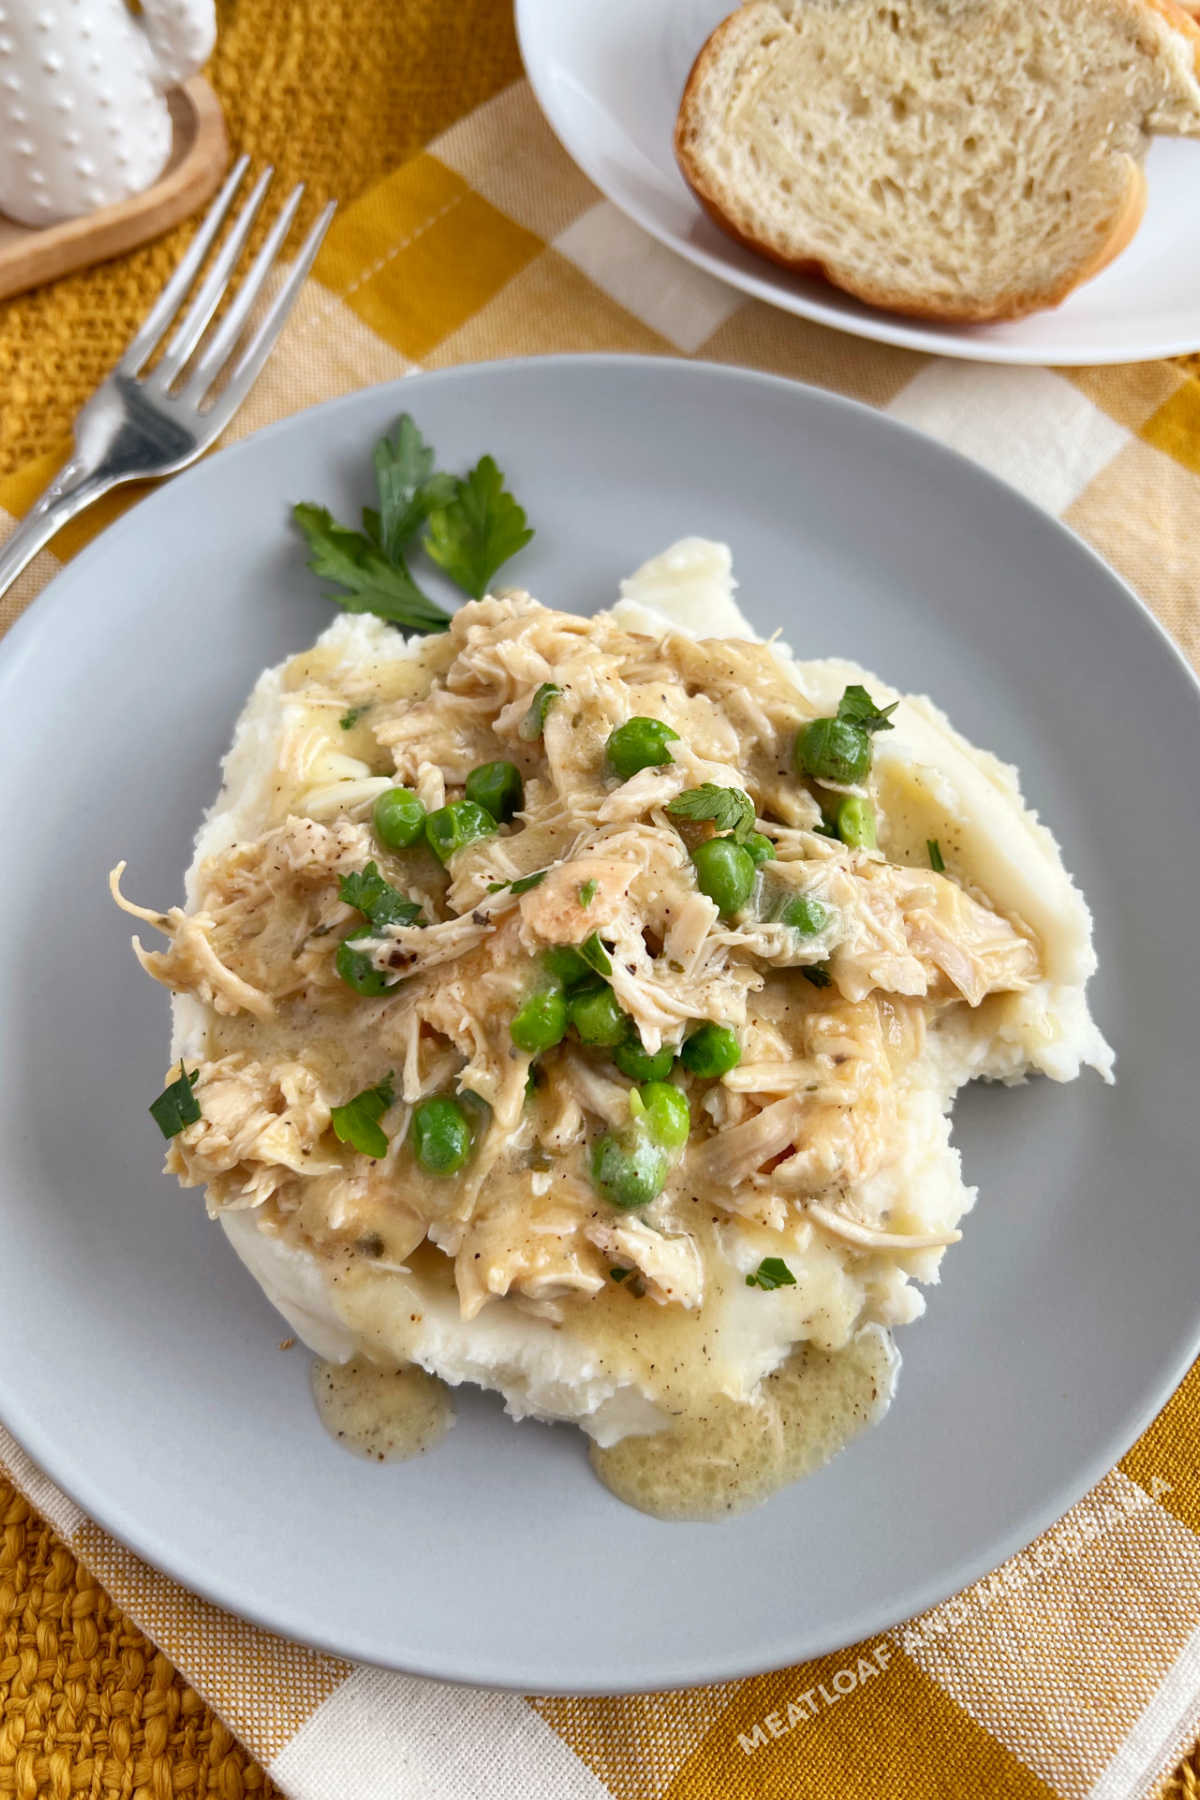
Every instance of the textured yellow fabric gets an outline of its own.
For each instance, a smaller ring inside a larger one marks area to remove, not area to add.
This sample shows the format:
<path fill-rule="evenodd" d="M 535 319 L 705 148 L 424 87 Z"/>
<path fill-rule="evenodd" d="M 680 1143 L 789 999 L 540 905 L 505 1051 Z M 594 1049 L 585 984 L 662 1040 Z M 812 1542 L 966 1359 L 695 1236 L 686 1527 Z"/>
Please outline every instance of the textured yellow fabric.
<path fill-rule="evenodd" d="M 227 6 L 217 74 L 237 141 L 347 199 L 296 316 L 233 431 L 237 436 L 300 405 L 407 369 L 550 348 L 676 350 L 772 369 L 881 405 L 905 406 L 950 437 L 959 428 L 940 394 L 982 382 L 1015 436 L 1047 403 L 1069 418 L 1078 474 L 1056 507 L 1123 570 L 1193 657 L 1200 657 L 1200 385 L 1183 363 L 1114 370 L 978 372 L 851 339 L 738 299 L 696 278 L 613 215 L 553 142 L 522 83 L 510 87 L 407 163 L 401 157 L 516 71 L 506 5 L 475 0 L 456 9 L 347 0 L 318 7 L 240 0 Z M 884 1792 L 1017 1799 L 1073 1793 L 1138 1719 L 1200 1612 L 1200 1514 L 1195 1457 L 1200 1367 L 1113 1474 L 1038 1544 L 957 1600 L 879 1639 L 798 1669 L 680 1696 L 534 1700 L 538 1714 L 619 1800 L 790 1800 Z M 345 1664 L 257 1634 L 178 1591 L 81 1518 L 55 1536 L 8 1485 L 0 1574 L 0 1796 L 271 1793 L 266 1777 L 96 1587 L 97 1576 L 165 1644 L 271 1767 L 352 1673 Z M 169 241 L 0 314 L 0 388 L 7 396 L 0 507 L 19 515 L 49 475 L 72 410 L 143 311 L 177 247 Z M 0 628 L 131 496 L 116 496 L 64 532 L 4 604 Z M 1178 1771 L 1174 1791 L 1198 1800 L 1200 1759 Z M 1016 472 L 1036 496 L 1045 477 L 1035 458 Z"/>
<path fill-rule="evenodd" d="M 0 1475 L 0 1800 L 87 1795 L 89 1800 L 272 1798 L 279 1791 L 216 1715 L 143 1637 L 53 1531 Z M 509 0 L 467 0 L 453 8 L 432 0 L 220 0 L 218 46 L 208 74 L 222 101 L 232 146 L 276 167 L 279 185 L 306 180 L 305 219 L 329 198 L 352 199 L 401 163 L 427 140 L 520 74 Z M 0 474 L 24 468 L 29 498 L 49 479 L 78 408 L 118 355 L 167 277 L 191 228 L 185 225 L 126 257 L 0 304 Z M 0 631 L 17 609 L 0 601 Z M 7 602 L 32 595 L 22 584 Z"/>
<path fill-rule="evenodd" d="M 223 105 L 231 145 L 275 166 L 280 187 L 302 179 L 309 183 L 302 222 L 329 198 L 353 199 L 520 72 L 510 0 L 248 0 L 246 0 L 218 0 L 218 45 L 208 75 Z M 11 471 L 39 453 L 58 450 L 80 405 L 115 360 L 166 279 L 192 227 L 186 224 L 132 254 L 0 304 L 0 473 Z"/>
<path fill-rule="evenodd" d="M 87 1796 L 89 1800 L 126 1800 L 133 1794 L 161 1800 L 240 1800 L 247 1795 L 269 1800 L 279 1792 L 222 1723 L 123 1614 L 52 1529 L 6 1481 L 0 1487 L 0 1798 L 19 1800 Z"/>

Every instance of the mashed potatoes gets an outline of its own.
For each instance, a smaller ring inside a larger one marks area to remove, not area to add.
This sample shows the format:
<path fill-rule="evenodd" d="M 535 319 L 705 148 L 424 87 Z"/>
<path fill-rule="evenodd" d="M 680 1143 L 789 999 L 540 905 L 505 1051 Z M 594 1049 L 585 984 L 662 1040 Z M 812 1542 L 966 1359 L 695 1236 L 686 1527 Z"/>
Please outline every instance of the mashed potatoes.
<path fill-rule="evenodd" d="M 371 617 L 340 617 L 311 650 L 261 677 L 239 725 L 219 798 L 198 838 L 184 910 L 134 911 L 169 939 L 139 960 L 175 992 L 173 1057 L 192 1072 L 198 1116 L 172 1136 L 167 1165 L 186 1185 L 202 1185 L 233 1246 L 296 1331 L 322 1358 L 405 1366 L 499 1391 L 512 1415 L 572 1421 L 594 1439 L 600 1473 L 622 1497 L 670 1516 L 735 1511 L 825 1458 L 888 1403 L 897 1364 L 889 1329 L 913 1320 L 971 1201 L 948 1130 L 953 1093 L 971 1077 L 1110 1075 L 1112 1055 L 1088 1014 L 1084 988 L 1095 965 L 1088 912 L 1049 833 L 1023 805 L 1015 772 L 968 744 L 927 699 L 904 698 L 850 663 L 803 663 L 758 641 L 736 607 L 727 549 L 688 539 L 636 572 L 612 612 L 584 621 L 513 593 L 463 606 L 444 636 L 410 641 Z M 417 797 L 413 843 L 381 828 L 376 805 L 399 784 Z M 833 752 L 870 745 L 859 767 Z"/>

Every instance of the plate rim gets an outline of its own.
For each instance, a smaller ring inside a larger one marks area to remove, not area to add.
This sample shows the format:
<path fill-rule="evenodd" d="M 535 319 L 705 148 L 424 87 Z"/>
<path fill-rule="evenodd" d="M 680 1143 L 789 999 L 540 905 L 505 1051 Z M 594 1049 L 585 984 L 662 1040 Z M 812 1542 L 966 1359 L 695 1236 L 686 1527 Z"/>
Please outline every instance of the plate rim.
<path fill-rule="evenodd" d="M 565 112 L 554 101 L 552 84 L 538 79 L 546 59 L 535 47 L 534 16 L 546 0 L 514 0 L 514 21 L 523 68 L 541 113 L 563 150 L 607 200 L 657 242 L 718 281 L 793 317 L 799 317 L 857 338 L 948 359 L 1012 367 L 1064 368 L 1136 365 L 1200 352 L 1200 309 L 1193 335 L 1143 342 L 1137 349 L 1102 343 L 1044 346 L 997 343 L 968 333 L 988 331 L 988 325 L 948 324 L 943 335 L 918 319 L 873 308 L 831 285 L 828 291 L 861 310 L 842 311 L 839 304 L 780 286 L 788 272 L 779 269 L 761 276 L 729 264 L 725 258 L 678 235 L 649 208 L 627 195 L 618 195 L 605 177 L 600 158 L 581 146 Z"/>
<path fill-rule="evenodd" d="M 1102 1434 L 1093 1452 L 1038 1505 L 1031 1505 L 1012 1527 L 948 1571 L 908 1589 L 898 1610 L 864 1603 L 830 1630 L 802 1642 L 798 1625 L 782 1625 L 779 1641 L 753 1660 L 716 1654 L 677 1658 L 651 1677 L 564 1684 L 542 1670 L 514 1670 L 511 1659 L 476 1658 L 467 1674 L 463 1665 L 366 1642 L 360 1634 L 317 1628 L 300 1616 L 304 1608 L 251 1596 L 249 1603 L 204 1566 L 195 1564 L 89 1486 L 89 1471 L 74 1461 L 66 1438 L 56 1451 L 52 1430 L 24 1411 L 0 1373 L 0 1420 L 37 1468 L 119 1544 L 192 1593 L 253 1625 L 339 1658 L 458 1685 L 540 1694 L 610 1695 L 676 1689 L 750 1677 L 808 1661 L 893 1628 L 971 1586 L 1048 1530 L 1110 1472 L 1170 1400 L 1200 1352 L 1200 1301 L 1176 1334 L 1176 1346 L 1139 1403 L 1129 1406 Z M 480 377 L 520 381 L 526 373 L 564 365 L 594 369 L 598 378 L 616 368 L 633 367 L 683 381 L 745 384 L 787 394 L 800 405 L 848 411 L 934 459 L 963 467 L 986 486 L 1000 487 L 1037 526 L 1062 535 L 1098 578 L 1115 585 L 1141 628 L 1148 628 L 1182 673 L 1193 705 L 1200 716 L 1200 678 L 1146 602 L 1075 530 L 990 470 L 936 438 L 863 402 L 773 373 L 679 356 L 596 352 L 500 359 L 395 377 L 287 414 L 181 472 L 185 483 L 226 460 L 261 454 L 260 444 L 334 409 L 347 412 L 388 390 L 401 400 L 416 388 L 468 384 Z M 106 528 L 55 575 L 0 641 L 0 677 L 54 614 L 42 604 L 67 568 L 89 570 L 109 549 L 134 533 L 141 508 L 160 503 L 181 477 L 171 477 Z"/>

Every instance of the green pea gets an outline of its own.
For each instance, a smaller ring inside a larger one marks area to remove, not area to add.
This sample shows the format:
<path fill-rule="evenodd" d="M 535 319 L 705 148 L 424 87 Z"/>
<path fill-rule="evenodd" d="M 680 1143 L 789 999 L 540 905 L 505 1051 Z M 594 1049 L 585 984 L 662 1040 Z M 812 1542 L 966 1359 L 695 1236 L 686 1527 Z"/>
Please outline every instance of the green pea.
<path fill-rule="evenodd" d="M 652 1054 L 645 1050 L 635 1030 L 613 1049 L 612 1058 L 619 1071 L 635 1082 L 648 1082 L 663 1081 L 669 1074 L 675 1061 L 675 1051 L 669 1046 L 664 1046 L 656 1053 Z"/>
<path fill-rule="evenodd" d="M 643 716 L 635 716 L 614 729 L 607 740 L 606 751 L 610 765 L 621 780 L 627 780 L 645 767 L 669 764 L 674 760 L 667 746 L 670 741 L 678 741 L 679 734 L 662 721 Z"/>
<path fill-rule="evenodd" d="M 496 820 L 489 812 L 478 804 L 468 799 L 451 803 L 429 814 L 425 822 L 425 833 L 428 844 L 443 864 L 460 849 L 495 832 L 497 828 Z"/>
<path fill-rule="evenodd" d="M 731 1028 L 711 1022 L 701 1026 L 685 1040 L 680 1053 L 680 1059 L 686 1071 L 700 1078 L 713 1079 L 721 1077 L 740 1064 L 742 1052 L 737 1037 Z"/>
<path fill-rule="evenodd" d="M 399 985 L 376 968 L 369 953 L 351 948 L 356 940 L 375 935 L 370 925 L 348 935 L 335 952 L 335 968 L 342 980 L 356 992 L 366 997 L 379 997 Z"/>
<path fill-rule="evenodd" d="M 592 1181 L 604 1197 L 621 1209 L 631 1209 L 647 1205 L 661 1192 L 669 1170 L 669 1160 L 665 1152 L 640 1135 L 626 1142 L 612 1134 L 605 1134 L 594 1145 L 591 1161 Z"/>
<path fill-rule="evenodd" d="M 755 876 L 755 864 L 750 852 L 728 837 L 717 837 L 700 844 L 691 852 L 699 889 L 715 902 L 723 916 L 735 913 L 747 902 L 753 889 Z"/>
<path fill-rule="evenodd" d="M 383 847 L 393 850 L 410 848 L 423 838 L 426 816 L 425 808 L 416 794 L 405 788 L 397 787 L 380 794 L 374 803 L 373 820 L 375 835 Z"/>
<path fill-rule="evenodd" d="M 452 1098 L 439 1096 L 421 1100 L 413 1110 L 411 1132 L 414 1154 L 421 1167 L 431 1174 L 446 1176 L 459 1172 L 469 1159 L 472 1146 L 471 1131 L 463 1108 Z"/>
<path fill-rule="evenodd" d="M 839 718 L 817 718 L 801 729 L 796 738 L 793 757 L 797 772 L 817 779 L 849 784 L 864 781 L 871 767 L 871 747 L 869 734 L 862 727 Z"/>
<path fill-rule="evenodd" d="M 817 898 L 802 894 L 793 896 L 781 902 L 774 914 L 774 920 L 790 927 L 805 936 L 815 936 L 825 928 L 831 916 L 831 909 Z"/>
<path fill-rule="evenodd" d="M 776 851 L 773 842 L 763 834 L 753 831 L 743 841 L 743 846 L 751 857 L 756 867 L 776 858 Z"/>
<path fill-rule="evenodd" d="M 582 1042 L 601 1047 L 614 1047 L 624 1040 L 629 1029 L 629 1020 L 608 986 L 599 984 L 595 987 L 578 990 L 570 999 L 568 1005 L 570 1021 Z"/>
<path fill-rule="evenodd" d="M 511 820 L 524 804 L 524 792 L 521 774 L 513 763 L 506 761 L 494 761 L 477 767 L 470 772 L 465 783 L 466 800 L 480 806 L 496 820 L 503 823 Z"/>
<path fill-rule="evenodd" d="M 562 945 L 550 948 L 543 954 L 542 963 L 548 974 L 568 991 L 594 979 L 594 972 L 579 950 L 571 946 Z"/>
<path fill-rule="evenodd" d="M 847 796 L 842 799 L 835 816 L 836 834 L 846 846 L 874 849 L 877 845 L 875 812 L 871 801 L 858 796 Z"/>
<path fill-rule="evenodd" d="M 637 1091 L 637 1107 L 631 1096 L 631 1110 L 639 1126 L 660 1149 L 669 1152 L 680 1150 L 687 1142 L 691 1124 L 690 1109 L 686 1096 L 679 1087 L 664 1081 L 651 1081 Z"/>
<path fill-rule="evenodd" d="M 567 1001 L 560 986 L 542 988 L 528 996 L 515 1014 L 510 1024 L 510 1037 L 517 1048 L 530 1054 L 536 1054 L 550 1048 L 560 1042 L 566 1033 L 568 1021 Z"/>

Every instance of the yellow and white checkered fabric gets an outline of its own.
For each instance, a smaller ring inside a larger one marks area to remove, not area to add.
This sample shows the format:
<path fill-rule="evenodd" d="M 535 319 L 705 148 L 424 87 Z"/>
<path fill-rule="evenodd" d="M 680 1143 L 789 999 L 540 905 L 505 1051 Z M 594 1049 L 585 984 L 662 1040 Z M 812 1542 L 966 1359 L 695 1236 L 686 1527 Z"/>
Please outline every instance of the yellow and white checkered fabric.
<path fill-rule="evenodd" d="M 459 1688 L 349 1664 L 283 1641 L 218 1611 L 147 1568 L 87 1519 L 0 1431 L 0 1464 L 124 1609 L 163 1648 L 294 1800 L 849 1800 L 891 1791 L 909 1800 L 977 1794 L 1013 1800 L 1128 1800 L 1153 1793 L 1200 1731 L 1200 1363 L 1158 1419 L 1102 1484 L 1054 1528 L 986 1580 L 909 1624 L 805 1666 L 711 1688 L 610 1699 L 539 1698 Z M 858 398 L 935 435 L 990 468 L 1078 530 L 1140 591 L 1194 662 L 1200 659 L 1200 381 L 1173 364 L 1059 371 L 955 363 L 852 339 L 744 299 L 651 242 L 593 189 L 552 139 L 524 82 L 504 91 L 338 216 L 298 310 L 231 436 L 322 399 L 421 368 L 536 352 L 602 350 L 685 354 L 772 370 Z M 119 495 L 71 525 L 0 605 L 2 630 L 69 556 L 127 503 Z M 0 481 L 0 521 L 20 515 L 53 471 L 48 458 Z"/>

